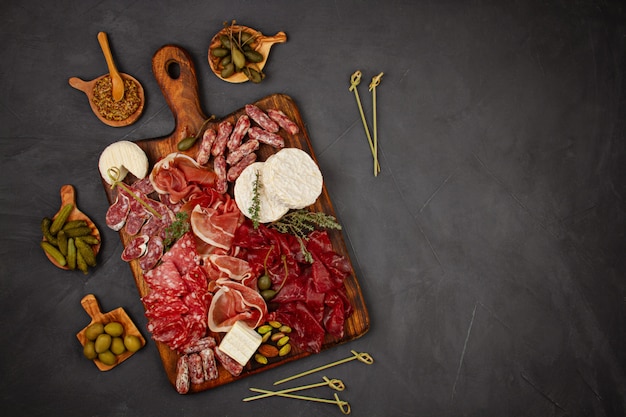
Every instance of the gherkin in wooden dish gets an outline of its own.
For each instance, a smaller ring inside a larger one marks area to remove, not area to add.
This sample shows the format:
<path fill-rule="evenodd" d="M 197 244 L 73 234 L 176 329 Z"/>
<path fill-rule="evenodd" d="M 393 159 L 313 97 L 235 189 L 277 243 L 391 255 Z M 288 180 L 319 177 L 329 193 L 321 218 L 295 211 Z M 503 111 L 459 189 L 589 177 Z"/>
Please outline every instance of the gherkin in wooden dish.
<path fill-rule="evenodd" d="M 287 38 L 285 32 L 279 32 L 273 36 L 265 36 L 260 32 L 247 26 L 237 25 L 235 21 L 229 24 L 225 23 L 224 28 L 213 37 L 208 49 L 208 61 L 212 71 L 218 78 L 231 83 L 241 83 L 249 81 L 256 83 L 261 82 L 265 76 L 263 70 L 268 60 L 271 48 L 274 44 L 286 42 Z"/>

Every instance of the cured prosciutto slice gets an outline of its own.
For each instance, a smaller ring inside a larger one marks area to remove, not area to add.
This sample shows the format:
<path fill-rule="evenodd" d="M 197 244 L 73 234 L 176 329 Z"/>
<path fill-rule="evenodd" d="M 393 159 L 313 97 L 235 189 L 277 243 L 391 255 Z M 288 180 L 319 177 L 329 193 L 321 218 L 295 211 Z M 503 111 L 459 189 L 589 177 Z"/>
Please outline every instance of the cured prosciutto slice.
<path fill-rule="evenodd" d="M 171 153 L 155 164 L 149 176 L 150 181 L 155 190 L 160 194 L 165 194 L 169 195 L 169 200 L 173 203 L 190 200 L 199 195 L 203 194 L 203 190 L 214 187 L 216 178 L 216 174 L 208 168 L 200 165 L 192 158 L 184 154 L 175 153 Z"/>
<path fill-rule="evenodd" d="M 243 282 L 247 281 L 248 278 L 252 277 L 252 269 L 249 263 L 242 259 L 233 256 L 221 254 L 210 254 L 201 257 L 203 261 L 203 267 L 210 280 L 217 280 L 221 278 L 229 278 L 236 281 Z"/>
<path fill-rule="evenodd" d="M 243 219 L 243 216 L 230 196 L 226 194 L 224 195 L 213 195 L 200 199 L 195 200 L 196 203 L 190 214 L 190 221 L 193 232 L 201 240 L 210 245 L 227 251 L 231 248 L 233 239 L 236 231 Z M 185 209 L 189 209 L 188 205 Z"/>
<path fill-rule="evenodd" d="M 240 283 L 227 279 L 220 279 L 218 282 L 219 288 L 213 298 L 209 309 L 208 318 L 208 324 L 211 331 L 218 332 L 226 332 L 230 330 L 235 323 L 240 320 L 252 328 L 255 328 L 264 321 L 268 313 L 267 306 L 264 300 L 258 292 Z"/>

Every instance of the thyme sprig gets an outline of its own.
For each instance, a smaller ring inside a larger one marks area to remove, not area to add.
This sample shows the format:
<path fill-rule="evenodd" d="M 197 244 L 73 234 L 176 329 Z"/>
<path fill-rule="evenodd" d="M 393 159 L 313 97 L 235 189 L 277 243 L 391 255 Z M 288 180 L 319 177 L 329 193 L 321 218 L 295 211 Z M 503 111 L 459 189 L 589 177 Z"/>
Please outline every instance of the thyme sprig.
<path fill-rule="evenodd" d="M 165 234 L 164 245 L 167 249 L 181 237 L 190 230 L 190 224 L 188 220 L 189 214 L 186 212 L 178 211 L 180 212 L 176 213 L 175 219 L 165 230 Z"/>
<path fill-rule="evenodd" d="M 288 213 L 278 220 L 269 224 L 269 227 L 273 228 L 281 233 L 288 233 L 293 235 L 298 239 L 303 256 L 307 262 L 312 263 L 313 259 L 312 254 L 306 248 L 306 243 L 309 234 L 317 228 L 321 228 L 338 230 L 342 229 L 341 225 L 337 222 L 336 218 L 325 213 L 321 212 L 311 212 L 304 209 L 300 209 Z"/>
<path fill-rule="evenodd" d="M 260 221 L 259 222 L 260 212 L 260 190 L 262 186 L 260 179 L 260 174 L 257 169 L 253 184 L 252 193 L 253 191 L 252 204 L 248 209 L 249 215 L 250 213 L 252 223 L 255 230 L 258 228 Z"/>

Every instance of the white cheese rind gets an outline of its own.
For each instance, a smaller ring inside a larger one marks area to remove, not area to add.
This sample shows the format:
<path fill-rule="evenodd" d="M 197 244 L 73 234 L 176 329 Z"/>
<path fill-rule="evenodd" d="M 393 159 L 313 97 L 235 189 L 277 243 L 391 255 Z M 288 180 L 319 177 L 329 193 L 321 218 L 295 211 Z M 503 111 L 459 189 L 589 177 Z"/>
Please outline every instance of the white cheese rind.
<path fill-rule="evenodd" d="M 240 321 L 237 321 L 233 326 L 226 334 L 219 345 L 219 349 L 243 366 L 245 366 L 261 344 L 263 338 L 256 331 Z"/>
<path fill-rule="evenodd" d="M 119 141 L 113 143 L 106 147 L 100 156 L 99 161 L 99 170 L 102 177 L 108 184 L 112 184 L 113 180 L 109 175 L 109 169 L 114 167 L 119 170 L 119 177 L 116 179 L 119 181 L 123 180 L 129 172 L 139 179 L 143 179 L 148 173 L 149 164 L 147 156 L 143 150 L 138 145 L 133 142 L 127 141 Z"/>
<path fill-rule="evenodd" d="M 265 180 L 263 176 L 263 162 L 255 162 L 244 169 L 235 182 L 234 191 L 235 200 L 240 210 L 246 217 L 251 218 L 250 207 L 252 207 L 254 194 L 253 189 L 256 178 L 256 174 L 259 173 L 259 179 L 260 187 L 258 191 L 260 203 L 258 220 L 262 223 L 272 222 L 282 217 L 289 209 L 270 194 L 267 192 L 267 188 Z"/>
<path fill-rule="evenodd" d="M 323 178 L 320 169 L 307 152 L 297 148 L 284 148 L 266 160 L 262 172 L 263 182 L 266 193 L 273 196 L 282 204 L 292 209 L 301 209 L 315 203 L 322 190 Z"/>

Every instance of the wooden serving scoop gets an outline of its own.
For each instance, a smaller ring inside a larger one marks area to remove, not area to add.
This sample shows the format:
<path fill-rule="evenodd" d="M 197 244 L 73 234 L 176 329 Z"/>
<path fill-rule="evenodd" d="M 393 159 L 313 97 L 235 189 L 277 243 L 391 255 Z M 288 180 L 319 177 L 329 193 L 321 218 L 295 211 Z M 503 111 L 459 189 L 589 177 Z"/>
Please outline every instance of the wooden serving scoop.
<path fill-rule="evenodd" d="M 84 220 L 91 229 L 92 231 L 92 235 L 100 241 L 100 233 L 98 229 L 91 219 L 77 208 L 75 190 L 73 186 L 68 184 L 69 185 L 63 185 L 60 190 L 61 204 L 59 211 L 54 215 L 53 220 L 57 217 L 64 206 L 71 203 L 74 207 L 69 216 L 67 221 L 76 220 Z M 67 265 L 63 266 L 58 263 L 55 259 L 46 252 L 48 259 L 56 266 L 67 271 L 69 269 Z M 97 255 L 100 249 L 101 243 L 92 246 L 95 255 Z"/>
<path fill-rule="evenodd" d="M 217 33 L 213 38 L 209 46 L 208 61 L 212 71 L 218 78 L 231 83 L 242 83 L 250 80 L 243 72 L 238 72 L 227 78 L 222 78 L 219 63 L 222 58 L 213 56 L 210 51 L 214 48 L 221 46 L 220 35 L 227 35 L 232 30 L 233 34 L 242 31 L 252 34 L 253 38 L 250 44 L 254 50 L 262 54 L 264 59 L 260 62 L 253 65 L 260 71 L 264 68 L 268 60 L 271 47 L 277 43 L 283 43 L 287 41 L 287 35 L 283 32 L 279 32 L 273 36 L 265 36 L 260 32 L 247 26 L 235 25 L 230 25 Z"/>
<path fill-rule="evenodd" d="M 121 306 L 116 309 L 106 313 L 102 313 L 98 302 L 96 298 L 93 294 L 87 294 L 81 301 L 81 305 L 91 318 L 91 322 L 76 335 L 82 346 L 88 342 L 85 332 L 93 323 L 101 323 L 105 325 L 110 322 L 119 322 L 124 328 L 124 335 L 133 335 L 138 337 L 141 343 L 141 347 L 145 346 L 146 341 L 133 322 Z M 136 352 L 126 351 L 117 357 L 117 362 L 112 365 L 107 365 L 96 358 L 94 362 L 100 371 L 107 371 L 113 368 L 130 357 Z"/>
<path fill-rule="evenodd" d="M 109 74 L 105 74 L 91 81 L 85 81 L 77 77 L 71 77 L 69 80 L 69 84 L 74 88 L 85 93 L 87 97 L 93 113 L 105 124 L 114 127 L 122 127 L 130 125 L 136 121 L 142 114 L 145 102 L 144 90 L 141 84 L 133 77 L 124 73 L 120 73 L 122 78 L 134 81 L 138 86 L 138 94 L 141 100 L 139 106 L 135 112 L 124 120 L 109 120 L 102 115 L 93 101 L 94 95 L 93 91 L 96 83 L 103 78 L 109 76 Z"/>
<path fill-rule="evenodd" d="M 112 82 L 112 96 L 115 101 L 120 101 L 124 96 L 124 82 L 114 62 L 111 50 L 109 44 L 107 34 L 104 32 L 99 32 L 97 36 L 100 45 L 108 67 Z"/>

